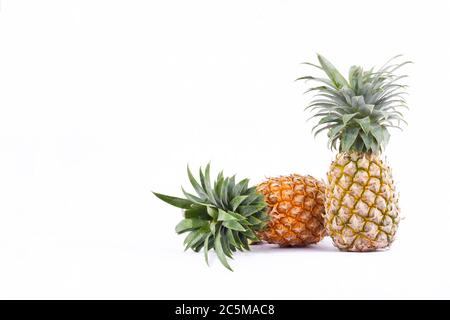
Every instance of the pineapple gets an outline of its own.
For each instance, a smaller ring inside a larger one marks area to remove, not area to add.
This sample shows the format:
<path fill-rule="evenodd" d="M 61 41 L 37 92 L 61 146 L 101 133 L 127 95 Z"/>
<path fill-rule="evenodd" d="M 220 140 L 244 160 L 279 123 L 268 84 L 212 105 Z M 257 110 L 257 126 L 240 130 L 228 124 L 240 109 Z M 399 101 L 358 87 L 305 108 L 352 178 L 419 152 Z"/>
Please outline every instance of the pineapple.
<path fill-rule="evenodd" d="M 188 166 L 187 172 L 189 179 L 197 195 L 189 194 L 183 188 L 184 198 L 178 198 L 153 192 L 158 198 L 176 207 L 183 209 L 184 219 L 177 225 L 175 230 L 179 234 L 189 232 L 184 242 L 186 250 L 190 248 L 196 252 L 203 250 L 206 262 L 208 263 L 208 251 L 213 248 L 221 262 L 226 268 L 232 270 L 226 258 L 232 258 L 233 253 L 237 251 L 250 250 L 248 241 L 259 241 L 257 234 L 265 228 L 269 219 L 264 196 L 256 191 L 256 187 L 248 187 L 249 180 L 245 179 L 237 183 L 234 176 L 225 178 L 221 172 L 212 186 L 210 179 L 210 165 L 208 164 L 204 170 L 199 169 L 200 183 L 194 178 Z"/>
<path fill-rule="evenodd" d="M 399 212 L 398 197 L 392 176 L 391 170 L 381 156 L 390 138 L 389 128 L 400 128 L 400 124 L 405 122 L 399 109 L 406 106 L 404 85 L 398 83 L 405 75 L 395 76 L 396 70 L 412 62 L 393 63 L 399 56 L 394 57 L 378 70 L 365 71 L 360 67 L 354 66 L 350 68 L 348 79 L 344 78 L 332 64 L 322 56 L 318 55 L 319 65 L 306 63 L 325 72 L 327 79 L 309 76 L 297 79 L 320 83 L 306 91 L 317 93 L 314 99 L 306 108 L 315 111 L 313 116 L 321 119 L 313 129 L 315 135 L 326 130 L 328 134 L 329 146 L 332 150 L 338 149 L 338 153 L 327 174 L 328 183 L 325 194 L 325 226 L 336 247 L 345 251 L 371 251 L 389 247 L 394 240 L 399 223 Z"/>
<path fill-rule="evenodd" d="M 283 247 L 288 246 L 304 246 L 316 243 L 323 239 L 325 234 L 324 219 L 325 210 L 324 205 L 324 196 L 325 188 L 323 183 L 310 176 L 303 176 L 296 174 L 288 176 L 283 176 L 275 178 L 270 178 L 258 185 L 257 191 L 263 194 L 268 207 L 268 212 L 270 220 L 266 229 L 257 234 L 263 240 L 273 244 L 278 244 Z"/>

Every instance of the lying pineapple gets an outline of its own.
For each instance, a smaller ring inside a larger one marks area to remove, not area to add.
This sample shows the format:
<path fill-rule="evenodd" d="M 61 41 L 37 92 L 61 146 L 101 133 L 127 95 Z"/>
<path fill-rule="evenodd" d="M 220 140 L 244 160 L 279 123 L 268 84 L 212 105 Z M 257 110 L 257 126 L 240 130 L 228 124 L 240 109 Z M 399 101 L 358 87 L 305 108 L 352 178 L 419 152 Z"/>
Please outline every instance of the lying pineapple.
<path fill-rule="evenodd" d="M 237 250 L 241 251 L 250 249 L 248 245 L 249 241 L 259 241 L 257 234 L 265 228 L 269 219 L 263 195 L 257 192 L 255 187 L 248 187 L 249 180 L 245 179 L 236 184 L 234 176 L 230 178 L 224 178 L 222 172 L 218 175 L 217 180 L 211 186 L 210 177 L 210 165 L 208 164 L 203 172 L 200 168 L 200 183 L 196 181 L 188 167 L 189 179 L 197 194 L 193 195 L 184 191 L 185 199 L 154 193 L 160 199 L 174 206 L 184 210 L 184 218 L 176 227 L 176 232 L 180 234 L 185 232 L 189 232 L 184 242 L 186 249 L 192 248 L 196 253 L 203 249 L 206 261 L 208 264 L 208 251 L 213 248 L 220 261 L 227 268 L 231 270 L 226 258 L 232 258 L 232 254 Z"/>
<path fill-rule="evenodd" d="M 210 165 L 208 164 L 203 172 L 200 168 L 200 184 L 193 176 L 188 167 L 187 171 L 189 179 L 197 194 L 193 195 L 182 190 L 186 198 L 178 198 L 153 192 L 160 199 L 176 207 L 183 209 L 184 219 L 175 227 L 178 234 L 189 232 L 184 242 L 186 249 L 191 249 L 197 252 L 203 250 L 208 264 L 208 250 L 214 249 L 220 261 L 226 268 L 231 269 L 227 261 L 235 251 L 250 250 L 249 243 L 256 243 L 262 240 L 283 246 L 302 246 L 318 242 L 323 238 L 325 231 L 323 223 L 324 205 L 324 188 L 323 183 L 309 176 L 292 175 L 287 177 L 271 178 L 256 187 L 248 187 L 249 180 L 245 179 L 236 184 L 234 176 L 226 179 L 221 172 L 212 186 L 210 180 Z"/>
<path fill-rule="evenodd" d="M 317 92 L 315 99 L 305 108 L 315 110 L 313 117 L 320 117 L 319 123 L 313 128 L 315 135 L 327 129 L 330 149 L 339 148 L 339 152 L 328 173 L 328 184 L 326 188 L 326 212 L 325 221 L 327 232 L 332 238 L 335 246 L 342 250 L 355 251 L 369 251 L 389 247 L 393 241 L 399 224 L 399 212 L 398 199 L 390 169 L 381 159 L 381 152 L 385 149 L 390 137 L 388 128 L 399 127 L 400 122 L 404 122 L 402 113 L 397 110 L 407 105 L 403 97 L 405 86 L 397 82 L 406 76 L 397 76 L 393 73 L 410 62 L 391 64 L 398 56 L 390 60 L 377 71 L 365 71 L 360 67 L 351 67 L 347 81 L 333 65 L 322 56 L 318 55 L 320 65 L 308 64 L 318 68 L 325 72 L 328 78 L 303 77 L 299 80 L 311 80 L 321 84 L 308 90 Z"/>
<path fill-rule="evenodd" d="M 325 189 L 323 183 L 310 176 L 303 176 L 295 174 L 292 175 L 269 179 L 258 186 L 257 190 L 263 194 L 268 205 L 268 212 L 270 220 L 266 229 L 257 233 L 261 239 L 273 244 L 278 244 L 281 246 L 304 246 L 319 242 L 325 236 L 324 220 L 323 216 L 325 212 L 324 203 L 324 195 Z"/>

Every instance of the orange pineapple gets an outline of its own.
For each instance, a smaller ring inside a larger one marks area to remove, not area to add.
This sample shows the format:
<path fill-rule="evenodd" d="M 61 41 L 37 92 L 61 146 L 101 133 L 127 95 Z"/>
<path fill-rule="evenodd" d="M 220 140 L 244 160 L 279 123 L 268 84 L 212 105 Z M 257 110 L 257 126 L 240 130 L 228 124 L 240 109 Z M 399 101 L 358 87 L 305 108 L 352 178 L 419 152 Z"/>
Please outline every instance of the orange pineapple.
<path fill-rule="evenodd" d="M 288 176 L 283 176 L 275 178 L 271 178 L 257 186 L 257 191 L 263 194 L 268 207 L 268 212 L 270 219 L 265 230 L 258 233 L 260 239 L 273 244 L 278 244 L 281 246 L 304 246 L 319 242 L 325 236 L 324 217 L 325 212 L 324 203 L 324 197 L 325 187 L 322 182 L 310 176 L 303 176 L 296 174 Z"/>

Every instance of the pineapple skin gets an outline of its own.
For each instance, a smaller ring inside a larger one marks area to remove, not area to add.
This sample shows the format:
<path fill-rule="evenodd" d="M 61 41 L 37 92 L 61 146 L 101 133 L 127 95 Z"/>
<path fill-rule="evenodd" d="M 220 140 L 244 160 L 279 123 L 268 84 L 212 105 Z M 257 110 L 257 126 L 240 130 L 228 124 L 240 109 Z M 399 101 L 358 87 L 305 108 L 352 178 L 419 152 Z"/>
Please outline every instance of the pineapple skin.
<path fill-rule="evenodd" d="M 328 180 L 325 205 L 326 210 L 325 225 L 328 233 L 331 237 L 335 246 L 341 250 L 361 252 L 372 251 L 389 247 L 394 240 L 400 221 L 399 213 L 398 198 L 392 176 L 391 169 L 375 154 L 353 152 L 349 153 L 339 153 L 331 166 L 327 176 Z"/>
<path fill-rule="evenodd" d="M 293 174 L 289 176 L 283 176 L 275 178 L 270 178 L 266 181 L 258 185 L 257 191 L 263 194 L 268 207 L 268 214 L 270 218 L 267 227 L 264 231 L 257 233 L 260 239 L 272 244 L 277 244 L 283 247 L 296 246 L 304 246 L 316 243 L 323 239 L 325 235 L 324 217 L 325 211 L 324 203 L 325 193 L 325 185 L 320 181 L 310 176 L 302 176 L 297 174 Z"/>

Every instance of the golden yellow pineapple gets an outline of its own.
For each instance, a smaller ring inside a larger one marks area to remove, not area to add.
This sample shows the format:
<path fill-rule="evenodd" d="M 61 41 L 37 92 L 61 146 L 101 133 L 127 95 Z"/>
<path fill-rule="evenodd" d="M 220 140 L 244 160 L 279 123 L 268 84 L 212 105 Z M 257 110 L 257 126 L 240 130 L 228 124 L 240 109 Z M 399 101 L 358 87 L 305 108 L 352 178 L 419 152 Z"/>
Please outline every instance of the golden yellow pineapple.
<path fill-rule="evenodd" d="M 319 65 L 310 64 L 326 73 L 329 78 L 306 77 L 298 78 L 304 80 L 311 80 L 321 84 L 308 90 L 318 92 L 315 98 L 306 108 L 316 110 L 313 117 L 319 117 L 319 122 L 314 128 L 316 134 L 327 129 L 330 149 L 338 149 L 339 153 L 328 171 L 328 184 L 326 188 L 326 205 L 325 226 L 335 246 L 342 250 L 353 251 L 370 251 L 389 247 L 394 240 L 399 223 L 399 215 L 398 196 L 396 192 L 390 168 L 381 159 L 381 154 L 390 139 L 388 128 L 399 128 L 400 122 L 404 122 L 402 113 L 398 109 L 407 105 L 403 97 L 405 86 L 397 82 L 406 76 L 397 76 L 393 73 L 410 61 L 392 65 L 393 58 L 377 71 L 365 71 L 360 67 L 352 66 L 347 81 L 332 64 L 322 56 L 318 55 Z"/>
<path fill-rule="evenodd" d="M 372 154 L 353 152 L 351 153 L 340 153 L 332 164 L 328 176 L 329 185 L 326 190 L 326 226 L 336 246 L 341 249 L 352 251 L 370 251 L 387 247 L 392 243 L 399 224 L 399 213 L 398 200 L 390 169 L 378 156 Z"/>
<path fill-rule="evenodd" d="M 262 183 L 257 187 L 257 191 L 263 194 L 268 207 L 268 214 L 270 218 L 266 229 L 257 233 L 261 240 L 282 246 L 303 246 L 319 242 L 325 236 L 324 218 L 323 216 L 325 212 L 324 203 L 324 196 L 325 188 L 322 182 L 310 176 L 303 176 L 294 174 L 289 176 L 283 176 L 275 178 L 270 178 Z"/>

